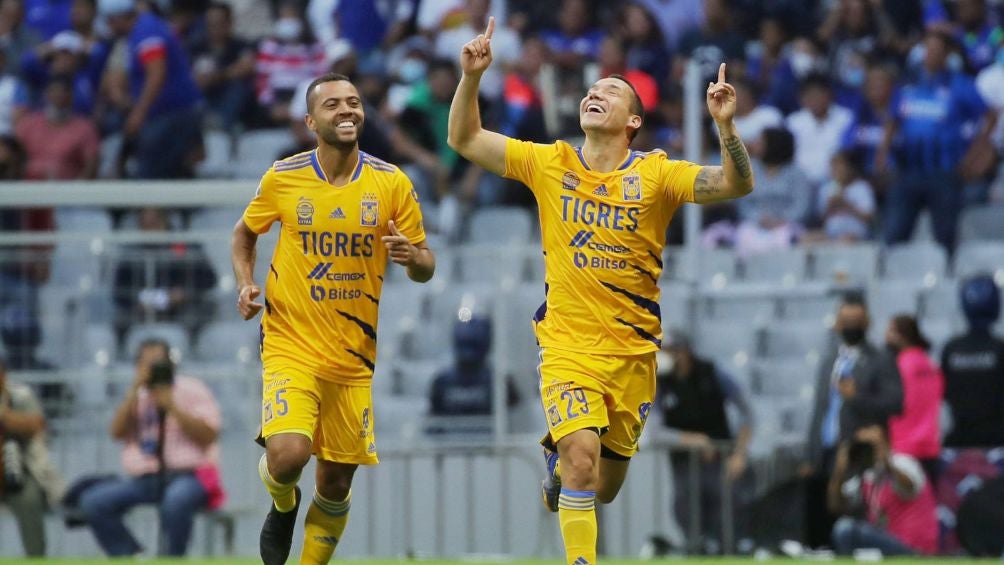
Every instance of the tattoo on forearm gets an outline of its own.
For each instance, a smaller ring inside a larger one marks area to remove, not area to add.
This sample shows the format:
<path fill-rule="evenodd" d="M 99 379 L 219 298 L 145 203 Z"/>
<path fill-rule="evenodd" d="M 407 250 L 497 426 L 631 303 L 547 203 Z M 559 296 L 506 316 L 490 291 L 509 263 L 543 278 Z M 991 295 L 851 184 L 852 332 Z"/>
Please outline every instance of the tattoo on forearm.
<path fill-rule="evenodd" d="M 748 152 L 740 139 L 736 136 L 722 137 L 722 145 L 724 150 L 731 159 L 737 171 L 742 178 L 748 179 L 752 174 Z"/>
<path fill-rule="evenodd" d="M 718 194 L 722 191 L 724 180 L 724 172 L 721 167 L 702 167 L 697 176 L 694 185 L 695 195 L 713 195 Z"/>

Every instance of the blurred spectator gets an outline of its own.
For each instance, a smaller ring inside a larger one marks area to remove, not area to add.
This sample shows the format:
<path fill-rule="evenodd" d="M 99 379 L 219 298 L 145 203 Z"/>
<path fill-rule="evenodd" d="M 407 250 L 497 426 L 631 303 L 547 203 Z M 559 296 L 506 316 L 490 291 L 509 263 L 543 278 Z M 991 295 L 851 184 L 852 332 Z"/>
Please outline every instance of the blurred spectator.
<path fill-rule="evenodd" d="M 830 11 L 816 33 L 821 44 L 829 46 L 829 62 L 830 74 L 837 87 L 837 101 L 849 107 L 854 107 L 866 78 L 867 62 L 892 54 L 896 39 L 896 31 L 880 3 L 873 0 L 838 0 L 832 3 Z"/>
<path fill-rule="evenodd" d="M 17 138 L 24 148 L 26 155 L 25 180 L 85 180 L 95 178 L 99 160 L 100 140 L 96 126 L 90 119 L 73 115 L 73 84 L 70 78 L 55 77 L 46 87 L 46 103 L 43 110 L 30 113 L 19 120 L 16 129 Z"/>
<path fill-rule="evenodd" d="M 762 141 L 761 136 L 766 129 L 783 127 L 784 118 L 780 111 L 772 106 L 758 103 L 759 98 L 756 94 L 753 83 L 747 79 L 741 77 L 730 81 L 736 90 L 736 112 L 734 119 L 737 132 L 750 147 L 751 155 L 757 157 L 762 156 Z M 713 131 L 714 136 L 718 137 L 717 125 L 715 125 Z"/>
<path fill-rule="evenodd" d="M 476 315 L 466 320 L 460 319 L 455 324 L 453 330 L 453 344 L 454 362 L 453 366 L 438 373 L 432 382 L 429 395 L 431 416 L 489 416 L 493 413 L 494 377 L 489 358 L 492 342 L 492 322 L 488 317 Z M 506 408 L 513 408 L 519 401 L 519 394 L 511 380 L 507 378 L 506 385 L 507 389 Z M 433 431 L 445 432 L 450 430 L 442 429 Z"/>
<path fill-rule="evenodd" d="M 206 13 L 206 38 L 194 46 L 192 51 L 194 78 L 207 103 L 209 115 L 226 131 L 233 131 L 244 114 L 253 98 L 253 79 L 255 68 L 255 51 L 252 45 L 234 36 L 233 29 L 232 9 L 227 3 L 213 1 Z"/>
<path fill-rule="evenodd" d="M 890 447 L 884 428 L 879 425 L 872 425 L 855 431 L 852 440 L 842 441 L 837 451 L 833 475 L 828 488 L 828 496 L 831 512 L 844 515 L 834 525 L 832 535 L 833 546 L 837 555 L 850 556 L 858 549 L 879 549 L 883 556 L 923 554 L 932 555 L 937 552 L 939 535 L 936 502 L 931 485 L 927 480 L 921 466 L 915 458 Z M 862 512 L 865 519 L 856 519 L 847 515 Z"/>
<path fill-rule="evenodd" d="M 117 307 L 117 326 L 122 333 L 131 325 L 143 322 L 168 321 L 180 323 L 193 332 L 213 316 L 214 308 L 209 293 L 216 285 L 217 278 L 201 246 L 197 244 L 171 243 L 132 244 L 123 248 L 115 271 L 114 296 Z M 169 227 L 167 214 L 163 209 L 145 208 L 138 213 L 138 228 L 153 235 L 168 231 Z"/>
<path fill-rule="evenodd" d="M 847 109 L 834 103 L 832 89 L 828 78 L 821 74 L 814 74 L 806 77 L 799 85 L 799 92 L 802 108 L 787 117 L 786 125 L 795 138 L 795 162 L 815 188 L 821 186 L 830 176 L 829 164 L 833 156 L 839 149 L 842 138 L 853 118 L 852 113 Z"/>
<path fill-rule="evenodd" d="M 539 80 L 540 71 L 548 56 L 546 45 L 538 38 L 530 37 L 523 44 L 522 56 L 514 68 L 505 78 L 504 85 L 502 118 L 499 131 L 507 136 L 525 140 L 541 142 L 549 138 L 544 120 Z"/>
<path fill-rule="evenodd" d="M 134 0 L 100 0 L 99 11 L 107 20 L 109 27 L 116 37 L 125 39 L 127 49 L 125 66 L 131 98 L 131 106 L 123 128 L 123 136 L 130 144 L 134 144 L 137 161 L 137 177 L 147 179 L 183 178 L 192 176 L 194 150 L 201 146 L 201 121 L 197 107 L 200 97 L 189 67 L 188 59 L 175 36 L 165 21 L 151 13 L 138 11 Z"/>
<path fill-rule="evenodd" d="M 637 2 L 631 2 L 622 9 L 615 35 L 626 49 L 626 68 L 639 70 L 646 73 L 655 79 L 657 83 L 667 79 L 669 73 L 671 58 L 664 39 L 653 14 L 641 4 Z"/>
<path fill-rule="evenodd" d="M 705 20 L 701 26 L 693 28 L 681 36 L 676 57 L 674 61 L 674 79 L 682 79 L 687 60 L 693 60 L 699 65 L 702 78 L 710 80 L 717 76 L 719 65 L 724 62 L 729 64 L 734 77 L 744 74 L 742 61 L 745 53 L 745 45 L 741 36 L 735 28 L 735 16 L 730 9 L 730 0 L 703 0 Z"/>
<path fill-rule="evenodd" d="M 742 255 L 789 247 L 800 237 L 812 205 L 812 188 L 806 177 L 792 162 L 795 150 L 793 135 L 783 128 L 769 128 L 763 131 L 763 157 L 753 162 L 754 174 L 757 180 L 757 191 L 738 202 L 739 224 L 735 238 L 736 249 Z"/>
<path fill-rule="evenodd" d="M 978 72 L 993 62 L 997 49 L 1004 37 L 1004 28 L 1001 27 L 997 11 L 989 11 L 986 0 L 954 0 L 954 23 L 948 20 L 948 14 L 944 9 L 943 5 L 929 13 L 927 25 L 946 30 L 951 30 L 961 45 L 969 71 L 973 73 Z M 942 4 L 942 2 L 927 2 L 927 4 Z"/>
<path fill-rule="evenodd" d="M 25 19 L 25 25 L 32 30 L 42 38 L 47 40 L 60 32 L 71 28 L 71 14 L 75 0 L 24 0 Z"/>
<path fill-rule="evenodd" d="M 210 0 L 155 0 L 150 9 L 161 16 L 167 21 L 185 52 L 191 60 L 194 46 L 206 41 L 206 29 L 205 14 Z"/>
<path fill-rule="evenodd" d="M 5 363 L 0 359 L 0 504 L 5 505 L 13 514 L 18 524 L 24 553 L 30 557 L 40 557 L 45 554 L 46 544 L 44 517 L 47 508 L 60 500 L 65 490 L 65 484 L 49 458 L 45 432 L 46 420 L 39 402 L 28 386 L 7 380 Z"/>
<path fill-rule="evenodd" d="M 72 78 L 73 109 L 76 113 L 86 116 L 93 116 L 101 75 L 108 53 L 107 45 L 89 46 L 83 37 L 75 31 L 61 31 L 49 41 L 26 53 L 21 62 L 21 74 L 32 91 L 31 95 L 33 106 L 40 107 L 45 103 L 45 90 L 52 77 L 59 76 Z"/>
<path fill-rule="evenodd" d="M 562 0 L 558 15 L 558 28 L 544 31 L 539 34 L 550 50 L 552 61 L 561 67 L 571 70 L 578 70 L 582 64 L 596 59 L 604 34 L 602 30 L 593 26 L 588 4 L 586 0 Z"/>
<path fill-rule="evenodd" d="M 465 4 L 467 0 L 420 0 L 415 21 L 419 32 L 431 38 L 444 31 L 463 25 L 465 20 Z M 495 17 L 497 26 L 505 26 L 508 22 L 508 0 L 493 0 L 489 14 Z M 548 11 L 553 14 L 555 6 L 551 5 Z M 451 58 L 456 54 L 451 54 Z"/>
<path fill-rule="evenodd" d="M 890 119 L 890 104 L 896 84 L 897 72 L 895 66 L 888 64 L 876 64 L 868 68 L 862 93 L 862 103 L 857 106 L 851 123 L 843 135 L 842 148 L 860 153 L 862 157 L 862 171 L 868 175 L 874 174 L 876 153 L 882 142 L 885 125 Z M 879 182 L 883 179 L 874 179 Z"/>
<path fill-rule="evenodd" d="M 460 157 L 446 144 L 446 138 L 449 112 L 451 101 L 459 80 L 458 73 L 452 61 L 439 59 L 432 62 L 429 67 L 426 80 L 415 87 L 405 108 L 398 119 L 403 131 L 414 143 L 436 153 L 442 166 L 456 178 L 462 167 Z M 438 193 L 423 195 L 423 198 L 430 197 L 434 200 L 438 200 L 450 186 L 443 184 L 433 187 Z M 426 187 L 431 187 L 431 183 L 425 183 Z"/>
<path fill-rule="evenodd" d="M 889 419 L 889 439 L 894 452 L 908 455 L 918 460 L 932 484 L 936 481 L 941 447 L 940 411 L 945 389 L 944 375 L 928 354 L 931 345 L 921 332 L 916 319 L 910 315 L 897 315 L 890 320 L 885 335 L 887 348 L 896 354 L 896 360 L 903 385 L 903 407 L 901 415 Z"/>
<path fill-rule="evenodd" d="M 868 311 L 863 302 L 848 298 L 839 308 L 834 329 L 841 341 L 821 359 L 815 390 L 815 398 L 806 450 L 807 459 L 799 471 L 806 480 L 806 509 L 805 513 L 806 541 L 810 546 L 820 547 L 828 544 L 835 517 L 827 509 L 827 489 L 833 471 L 837 447 L 841 442 L 852 439 L 859 429 L 874 425 L 885 427 L 890 417 L 901 412 L 903 403 L 902 382 L 894 359 L 886 352 L 876 348 L 866 341 L 869 323 Z"/>
<path fill-rule="evenodd" d="M 768 16 L 760 21 L 757 39 L 747 42 L 745 50 L 746 68 L 746 76 L 752 83 L 761 95 L 757 97 L 757 102 L 767 99 L 765 94 L 769 92 L 773 77 L 784 56 L 789 34 L 784 22 L 781 18 Z M 734 77 L 731 82 L 735 82 Z"/>
<path fill-rule="evenodd" d="M 792 84 L 800 84 L 809 77 L 817 74 L 825 76 L 826 66 L 826 61 L 818 46 L 811 40 L 805 37 L 799 37 L 794 39 L 783 48 L 781 60 L 774 66 L 765 89 L 765 102 L 776 107 L 785 114 L 790 114 L 802 108 L 804 104 L 800 99 L 801 89 L 792 88 Z"/>
<path fill-rule="evenodd" d="M 325 47 L 314 39 L 304 20 L 298 4 L 295 0 L 285 0 L 279 7 L 279 16 L 274 25 L 272 35 L 259 44 L 256 62 L 256 88 L 258 104 L 265 110 L 271 124 L 286 124 L 290 118 L 289 105 L 297 85 L 303 81 L 314 78 L 326 72 Z"/>
<path fill-rule="evenodd" d="M 623 75 L 634 87 L 643 106 L 646 111 L 653 111 L 658 103 L 659 95 L 659 90 L 657 82 L 651 75 L 641 70 L 628 68 L 625 49 L 621 42 L 613 36 L 608 36 L 602 40 L 597 63 L 601 66 L 599 76 L 605 77 L 615 74 Z"/>
<path fill-rule="evenodd" d="M 211 391 L 203 382 L 191 377 L 174 374 L 167 342 L 149 339 L 140 345 L 136 355 L 134 380 L 126 396 L 116 409 L 110 428 L 112 438 L 123 443 L 122 465 L 127 477 L 99 483 L 82 492 L 79 505 L 103 551 L 110 557 L 137 556 L 143 549 L 123 523 L 123 516 L 136 505 L 155 504 L 159 507 L 160 525 L 164 534 L 163 553 L 169 556 L 185 556 L 195 514 L 202 509 L 218 507 L 222 498 L 217 467 L 219 434 L 221 423 L 220 411 Z"/>
<path fill-rule="evenodd" d="M 329 45 L 338 40 L 346 41 L 358 56 L 361 70 L 368 73 L 382 73 L 384 69 L 384 54 L 383 47 L 395 45 L 405 36 L 416 9 L 417 0 L 310 0 L 307 10 L 309 22 L 319 42 L 323 45 Z"/>
<path fill-rule="evenodd" d="M 21 59 L 28 51 L 41 42 L 42 38 L 36 32 L 25 25 L 24 20 L 24 5 L 23 0 L 0 0 L 0 45 L 6 57 L 3 68 L 6 73 L 16 73 Z"/>
<path fill-rule="evenodd" d="M 70 25 L 69 29 L 76 32 L 81 35 L 90 46 L 99 41 L 95 27 L 95 22 L 97 14 L 97 0 L 73 0 L 70 13 Z"/>
<path fill-rule="evenodd" d="M 13 133 L 14 125 L 20 116 L 24 113 L 29 102 L 29 95 L 23 83 L 14 72 L 7 71 L 3 63 L 5 57 L 4 51 L 0 50 L 0 136 L 7 136 Z"/>
<path fill-rule="evenodd" d="M 658 356 L 656 405 L 658 418 L 662 424 L 656 433 L 658 439 L 669 442 L 678 448 L 669 452 L 673 478 L 674 512 L 677 523 L 686 528 L 690 514 L 691 496 L 698 496 L 701 509 L 701 530 L 704 540 L 689 540 L 690 550 L 701 549 L 708 553 L 718 553 L 722 539 L 722 522 L 721 507 L 723 470 L 733 487 L 730 493 L 737 516 L 742 516 L 740 500 L 748 486 L 741 481 L 748 473 L 748 448 L 752 435 L 752 412 L 747 398 L 735 380 L 710 360 L 699 357 L 693 350 L 689 336 L 681 330 L 675 329 L 670 331 Z M 734 434 L 727 415 L 728 404 L 740 413 L 740 422 L 735 427 L 739 432 Z M 698 477 L 692 477 L 691 459 L 699 456 Z"/>
<path fill-rule="evenodd" d="M 973 169 L 976 154 L 966 150 L 972 146 L 976 152 L 993 151 L 989 139 L 996 115 L 989 111 L 970 78 L 946 67 L 951 39 L 941 32 L 927 32 L 924 41 L 925 53 L 922 67 L 917 78 L 899 87 L 892 102 L 892 118 L 876 157 L 880 173 L 894 150 L 900 177 L 888 195 L 885 222 L 885 240 L 890 245 L 910 239 L 917 216 L 925 206 L 930 210 L 935 239 L 949 251 L 954 249 L 958 216 L 961 208 L 961 175 L 974 179 L 979 173 Z M 967 135 L 968 128 L 985 114 L 987 121 L 982 131 L 970 140 Z"/>
<path fill-rule="evenodd" d="M 640 4 L 647 8 L 648 12 L 654 16 L 669 50 L 674 51 L 681 37 L 690 31 L 704 25 L 706 20 L 705 15 L 704 0 L 639 0 Z"/>
<path fill-rule="evenodd" d="M 944 444 L 948 447 L 1004 447 L 1004 341 L 992 333 L 992 327 L 1000 315 L 1000 291 L 990 275 L 977 275 L 962 282 L 960 290 L 962 307 L 968 322 L 968 332 L 950 340 L 943 348 L 941 362 L 946 382 L 945 399 L 951 410 L 953 424 Z"/>
<path fill-rule="evenodd" d="M 491 41 L 493 57 L 493 64 L 483 73 L 481 81 L 481 91 L 488 100 L 496 102 L 503 96 L 503 76 L 512 70 L 521 57 L 521 46 L 519 36 L 511 29 L 497 22 Z M 465 20 L 463 25 L 442 31 L 437 37 L 434 50 L 436 57 L 454 61 L 459 66 L 457 54 L 461 52 L 464 45 L 474 37 L 485 32 L 492 1 L 488 0 L 466 0 Z"/>
<path fill-rule="evenodd" d="M 823 235 L 828 241 L 853 242 L 869 239 L 871 225 L 876 209 L 876 202 L 873 188 L 862 176 L 862 157 L 859 152 L 843 150 L 835 154 L 830 163 L 831 179 L 821 190 L 819 201 L 819 212 L 823 222 Z"/>

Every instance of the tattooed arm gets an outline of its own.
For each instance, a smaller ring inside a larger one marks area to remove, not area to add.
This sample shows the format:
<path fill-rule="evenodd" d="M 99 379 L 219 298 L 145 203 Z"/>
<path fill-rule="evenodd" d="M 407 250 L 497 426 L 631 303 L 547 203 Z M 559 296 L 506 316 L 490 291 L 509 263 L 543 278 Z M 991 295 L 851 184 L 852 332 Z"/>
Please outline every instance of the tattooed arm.
<path fill-rule="evenodd" d="M 725 82 L 725 63 L 719 69 L 719 82 L 708 84 L 707 101 L 710 114 L 716 121 L 720 134 L 720 143 L 722 155 L 722 166 L 703 166 L 695 179 L 694 188 L 695 202 L 702 204 L 738 198 L 753 192 L 754 180 L 749 155 L 736 130 L 733 119 L 735 111 L 736 95 L 734 87 Z"/>

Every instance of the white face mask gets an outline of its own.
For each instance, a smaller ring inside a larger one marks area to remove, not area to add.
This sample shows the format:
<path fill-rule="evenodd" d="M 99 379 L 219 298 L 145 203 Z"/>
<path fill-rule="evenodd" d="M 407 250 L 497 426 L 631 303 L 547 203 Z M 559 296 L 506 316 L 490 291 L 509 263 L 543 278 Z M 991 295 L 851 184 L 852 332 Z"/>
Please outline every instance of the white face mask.
<path fill-rule="evenodd" d="M 279 39 L 285 41 L 295 41 L 302 35 L 303 25 L 299 18 L 285 17 L 276 21 L 273 31 L 274 35 Z"/>
<path fill-rule="evenodd" d="M 407 58 L 400 66 L 398 70 L 398 76 L 404 83 L 411 84 L 417 82 L 426 74 L 427 66 L 425 62 L 419 59 L 411 58 Z"/>
<path fill-rule="evenodd" d="M 790 56 L 790 63 L 793 71 L 797 78 L 801 78 L 809 74 L 816 67 L 816 61 L 814 56 L 809 53 L 801 51 L 795 51 Z"/>

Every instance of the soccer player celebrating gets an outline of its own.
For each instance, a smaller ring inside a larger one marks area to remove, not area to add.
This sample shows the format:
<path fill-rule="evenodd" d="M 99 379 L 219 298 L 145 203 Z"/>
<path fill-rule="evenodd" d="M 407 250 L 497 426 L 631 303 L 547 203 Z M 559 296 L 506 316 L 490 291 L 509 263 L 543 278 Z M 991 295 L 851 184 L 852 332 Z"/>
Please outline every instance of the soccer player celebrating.
<path fill-rule="evenodd" d="M 359 150 L 357 141 L 365 120 L 362 100 L 356 88 L 344 75 L 328 74 L 315 79 L 308 89 L 306 126 L 317 135 L 317 149 L 275 162 L 262 178 L 258 191 L 233 231 L 232 259 L 239 292 L 238 309 L 245 320 L 264 310 L 261 326 L 263 390 L 261 439 L 267 449 L 259 463 L 259 473 L 274 501 L 260 533 L 260 551 L 264 565 L 282 565 L 288 558 L 301 495 L 296 483 L 312 452 L 317 458 L 316 488 L 306 517 L 302 564 L 324 564 L 331 557 L 347 523 L 352 479 L 357 466 L 378 463 L 373 427 L 371 380 L 374 371 L 378 307 L 387 259 L 405 267 L 412 281 L 427 282 L 434 274 L 435 258 L 426 244 L 420 208 L 410 181 L 398 168 Z M 262 291 L 252 278 L 257 238 L 278 220 L 282 229 L 269 271 L 263 304 L 255 301 Z"/>
<path fill-rule="evenodd" d="M 655 352 L 660 348 L 661 326 L 658 282 L 666 228 L 675 210 L 685 202 L 708 203 L 740 197 L 751 192 L 754 185 L 749 156 L 732 123 L 736 105 L 736 90 L 725 81 L 725 65 L 720 65 L 718 81 L 707 86 L 707 105 L 720 130 L 723 166 L 702 166 L 670 159 L 660 150 L 644 153 L 630 150 L 629 145 L 643 123 L 643 107 L 632 85 L 617 74 L 595 82 L 580 103 L 580 123 L 586 138 L 581 148 L 560 141 L 548 145 L 519 141 L 481 128 L 477 98 L 480 77 L 492 61 L 491 40 L 494 22 L 490 19 L 486 31 L 464 46 L 460 56 L 463 73 L 449 115 L 449 144 L 463 156 L 492 172 L 525 183 L 538 202 L 546 269 L 546 301 L 533 317 L 540 350 L 540 394 L 549 432 L 543 441 L 549 474 L 543 485 L 544 503 L 558 514 L 568 565 L 595 564 L 597 535 L 595 502 L 610 503 L 621 487 L 655 396 Z"/>

